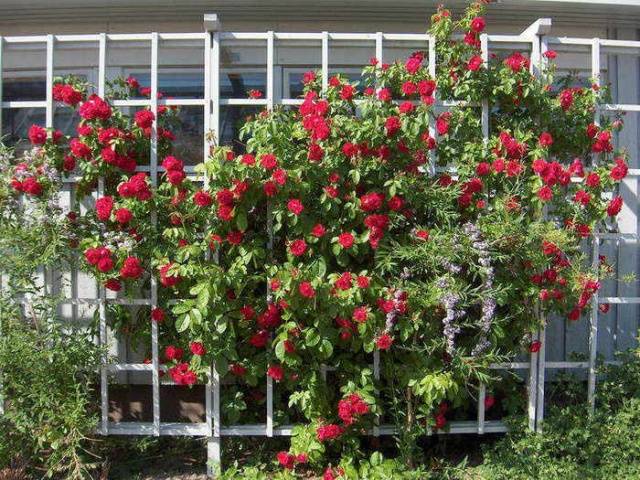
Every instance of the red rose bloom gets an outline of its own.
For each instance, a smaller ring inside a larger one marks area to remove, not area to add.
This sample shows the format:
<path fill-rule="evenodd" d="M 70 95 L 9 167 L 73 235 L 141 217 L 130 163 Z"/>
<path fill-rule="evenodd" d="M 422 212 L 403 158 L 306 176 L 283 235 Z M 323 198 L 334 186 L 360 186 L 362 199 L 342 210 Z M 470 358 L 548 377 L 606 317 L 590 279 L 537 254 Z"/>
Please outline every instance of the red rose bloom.
<path fill-rule="evenodd" d="M 353 320 L 359 323 L 363 323 L 367 321 L 368 315 L 368 309 L 366 306 L 362 306 L 356 308 L 353 313 Z"/>
<path fill-rule="evenodd" d="M 371 212 L 377 210 L 381 208 L 385 197 L 382 193 L 373 192 L 364 195 L 360 197 L 360 207 L 363 211 L 367 212 Z"/>
<path fill-rule="evenodd" d="M 343 248 L 348 249 L 352 247 L 354 243 L 354 236 L 349 232 L 344 232 L 339 235 L 338 240 L 339 243 Z"/>
<path fill-rule="evenodd" d="M 75 138 L 70 141 L 70 149 L 72 153 L 75 157 L 82 158 L 88 158 L 91 153 L 91 148 L 78 139 Z"/>
<path fill-rule="evenodd" d="M 305 241 L 303 239 L 299 239 L 292 242 L 289 247 L 291 254 L 297 257 L 304 255 L 307 249 L 307 245 Z"/>
<path fill-rule="evenodd" d="M 545 148 L 551 146 L 553 143 L 553 138 L 550 133 L 546 132 L 544 132 L 540 134 L 539 138 L 538 143 L 540 146 Z"/>
<path fill-rule="evenodd" d="M 553 192 L 550 187 L 545 185 L 538 190 L 537 195 L 541 200 L 545 202 L 551 200 L 553 196 Z"/>
<path fill-rule="evenodd" d="M 130 256 L 125 259 L 120 271 L 121 277 L 127 279 L 136 279 L 140 277 L 143 273 L 143 269 L 138 258 Z"/>
<path fill-rule="evenodd" d="M 388 350 L 393 342 L 393 337 L 387 333 L 383 333 L 383 334 L 379 336 L 376 340 L 376 346 L 381 350 Z"/>
<path fill-rule="evenodd" d="M 471 30 L 476 33 L 480 33 L 485 29 L 486 23 L 483 17 L 476 17 L 471 21 L 470 26 Z"/>
<path fill-rule="evenodd" d="M 467 69 L 470 71 L 475 71 L 479 70 L 483 63 L 483 60 L 481 56 L 477 55 L 475 55 L 468 61 L 467 65 Z"/>
<path fill-rule="evenodd" d="M 311 231 L 311 235 L 317 238 L 320 238 L 324 236 L 326 232 L 326 229 L 322 224 L 318 223 L 313 227 Z"/>
<path fill-rule="evenodd" d="M 164 310 L 158 307 L 156 307 L 151 310 L 151 319 L 156 322 L 160 322 L 164 321 L 165 317 L 165 313 Z"/>
<path fill-rule="evenodd" d="M 312 298 L 315 297 L 316 292 L 310 282 L 305 281 L 300 284 L 298 289 L 300 294 L 304 297 L 308 298 Z"/>
<path fill-rule="evenodd" d="M 172 263 L 168 263 L 159 268 L 160 280 L 161 284 L 165 287 L 172 287 L 176 285 L 181 281 L 181 276 L 174 274 L 170 274 L 169 270 L 173 265 Z"/>
<path fill-rule="evenodd" d="M 343 433 L 343 429 L 339 425 L 331 424 L 327 424 L 329 425 L 324 425 L 317 427 L 316 434 L 318 440 L 322 442 L 329 440 L 333 440 L 339 437 Z"/>
<path fill-rule="evenodd" d="M 203 191 L 200 190 L 195 193 L 193 199 L 195 204 L 201 207 L 205 207 L 210 206 L 213 202 L 213 200 L 210 194 L 210 193 Z"/>
<path fill-rule="evenodd" d="M 280 465 L 289 470 L 293 469 L 295 465 L 296 459 L 294 455 L 289 453 L 285 451 L 282 451 L 277 453 L 276 457 Z"/>
<path fill-rule="evenodd" d="M 268 170 L 271 170 L 277 167 L 278 163 L 276 158 L 275 155 L 271 154 L 265 154 L 260 157 L 260 165 L 264 168 Z"/>
<path fill-rule="evenodd" d="M 120 291 L 122 287 L 121 283 L 116 279 L 111 278 L 113 279 L 109 279 L 104 283 L 104 287 L 109 290 L 116 292 Z"/>
<path fill-rule="evenodd" d="M 33 124 L 28 131 L 28 137 L 33 145 L 41 145 L 45 143 L 47 139 L 47 133 L 46 129 L 38 125 Z"/>
<path fill-rule="evenodd" d="M 110 196 L 100 197 L 96 202 L 96 214 L 99 220 L 104 221 L 109 220 L 113 206 L 114 206 L 114 199 Z"/>
<path fill-rule="evenodd" d="M 284 377 L 284 372 L 283 368 L 279 365 L 273 365 L 269 367 L 267 371 L 267 375 L 272 378 L 277 382 L 281 382 Z"/>
<path fill-rule="evenodd" d="M 241 244 L 244 236 L 244 232 L 237 230 L 239 231 L 232 231 L 227 234 L 227 241 L 232 245 L 237 245 Z"/>
<path fill-rule="evenodd" d="M 540 351 L 542 344 L 540 341 L 537 340 L 530 343 L 529 350 L 531 353 L 536 353 Z"/>
<path fill-rule="evenodd" d="M 292 199 L 288 201 L 287 207 L 290 212 L 297 216 L 298 216 L 303 212 L 304 208 L 304 206 L 300 200 L 296 199 Z"/>
<path fill-rule="evenodd" d="M 349 272 L 345 272 L 336 280 L 335 284 L 336 288 L 340 289 L 341 290 L 347 290 L 351 288 L 352 286 L 353 279 L 352 278 L 352 274 Z"/>
<path fill-rule="evenodd" d="M 120 208 L 115 211 L 114 215 L 117 222 L 123 225 L 128 223 L 132 220 L 133 216 L 132 212 L 126 208 Z"/>
<path fill-rule="evenodd" d="M 204 346 L 201 342 L 192 342 L 190 345 L 190 351 L 191 351 L 193 355 L 202 356 L 206 354 L 206 350 Z"/>
<path fill-rule="evenodd" d="M 169 361 L 180 360 L 183 356 L 184 352 L 183 349 L 172 345 L 168 345 L 165 349 L 164 353 L 165 359 Z"/>
<path fill-rule="evenodd" d="M 622 197 L 618 196 L 612 199 L 609 203 L 607 207 L 607 214 L 612 217 L 617 215 L 619 214 L 621 210 L 623 205 L 623 201 Z"/>
<path fill-rule="evenodd" d="M 134 121 L 137 126 L 142 129 L 146 129 L 151 127 L 155 118 L 155 116 L 152 111 L 144 109 L 146 110 L 141 110 L 136 112 L 134 116 Z"/>

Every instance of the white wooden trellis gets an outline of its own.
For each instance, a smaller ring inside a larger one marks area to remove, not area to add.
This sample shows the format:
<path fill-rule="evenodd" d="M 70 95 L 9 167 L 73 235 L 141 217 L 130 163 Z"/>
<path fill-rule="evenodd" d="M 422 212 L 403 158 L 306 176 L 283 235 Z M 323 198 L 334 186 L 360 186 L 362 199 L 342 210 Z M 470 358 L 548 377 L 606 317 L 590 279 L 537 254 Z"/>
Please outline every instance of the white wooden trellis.
<path fill-rule="evenodd" d="M 267 32 L 263 33 L 223 32 L 217 15 L 205 15 L 205 31 L 201 33 L 176 33 L 16 36 L 0 37 L 0 69 L 2 73 L 3 46 L 21 44 L 46 44 L 46 99 L 42 101 L 0 101 L 0 132 L 2 127 L 2 109 L 45 108 L 45 127 L 52 127 L 55 105 L 52 96 L 55 47 L 59 44 L 78 42 L 92 43 L 98 45 L 98 94 L 104 97 L 106 80 L 107 52 L 109 45 L 119 42 L 148 42 L 151 54 L 151 94 L 149 99 L 115 100 L 113 105 L 123 107 L 148 107 L 157 116 L 159 106 L 201 106 L 204 110 L 204 132 L 203 159 L 208 156 L 211 145 L 206 132 L 220 132 L 220 107 L 229 105 L 240 106 L 263 106 L 270 110 L 276 105 L 300 105 L 301 99 L 277 98 L 274 92 L 274 41 L 320 40 L 321 50 L 321 82 L 324 91 L 328 87 L 331 41 L 371 41 L 375 43 L 375 54 L 380 62 L 384 58 L 384 42 L 423 42 L 428 49 L 428 67 L 431 75 L 435 77 L 436 53 L 434 38 L 427 34 L 343 33 L 289 33 Z M 219 463 L 221 458 L 221 437 L 226 436 L 290 436 L 294 425 L 273 426 L 273 381 L 267 376 L 267 412 L 265 424 L 222 426 L 221 421 L 220 402 L 221 384 L 219 374 L 213 364 L 206 383 L 205 422 L 197 423 L 162 422 L 160 416 L 160 365 L 158 347 L 158 325 L 152 321 L 151 364 L 133 363 L 104 364 L 101 368 L 101 433 L 105 435 L 182 435 L 208 438 L 208 457 L 211 464 Z M 588 362 L 545 362 L 545 327 L 534 333 L 533 338 L 542 341 L 541 351 L 530 355 L 530 361 L 491 365 L 493 369 L 511 369 L 528 370 L 528 415 L 530 428 L 541 430 L 544 411 L 544 386 L 546 369 L 582 369 L 588 372 L 588 398 L 592 408 L 595 403 L 598 320 L 598 305 L 600 301 L 615 304 L 640 304 L 640 297 L 599 297 L 597 291 L 593 298 L 590 320 Z M 480 35 L 482 60 L 488 62 L 490 44 L 514 45 L 516 49 L 530 48 L 532 73 L 537 74 L 544 61 L 542 54 L 548 49 L 574 45 L 591 47 L 591 75 L 599 83 L 601 47 L 617 52 L 640 54 L 640 42 L 615 40 L 549 37 L 551 20 L 541 18 L 519 35 Z M 162 41 L 187 40 L 202 42 L 204 53 L 204 91 L 202 99 L 157 99 L 159 49 Z M 264 99 L 220 98 L 220 63 L 221 41 L 262 41 L 266 50 L 266 94 Z M 108 374 L 114 372 L 152 372 L 153 422 L 110 422 L 108 416 Z M 150 298 L 141 299 L 107 298 L 104 288 L 99 288 L 98 298 L 77 298 L 74 291 L 73 297 L 62 302 L 71 305 L 93 305 L 98 307 L 100 322 L 100 343 L 107 344 L 106 303 L 155 307 L 158 301 L 157 281 L 153 278 Z M 450 422 L 449 434 L 506 432 L 503 422 L 485 420 L 485 386 L 480 385 L 476 421 Z M 138 171 L 149 172 L 153 185 L 157 184 L 157 175 L 165 170 L 157 163 L 157 130 L 155 122 L 152 128 L 149 166 L 139 166 Z M 600 241 L 604 239 L 630 239 L 638 242 L 638 234 L 597 233 L 593 240 L 593 265 L 597 266 Z M 640 112 L 640 104 L 608 104 L 595 111 L 595 122 L 603 112 Z M 483 100 L 481 121 L 483 137 L 488 138 L 490 104 Z M 376 436 L 394 434 L 394 426 L 376 423 L 371 433 Z M 374 376 L 379 377 L 380 355 L 376 350 L 373 359 Z M 435 108 L 443 109 L 459 104 L 455 102 L 437 102 Z M 640 169 L 630 169 L 629 176 L 640 177 Z M 430 134 L 436 137 L 433 121 L 429 125 Z M 184 170 L 193 175 L 194 168 L 188 165 Z M 2 99 L 2 77 L 0 73 L 0 99 Z M 98 194 L 102 193 L 104 186 L 100 181 Z M 74 183 L 78 178 L 69 178 L 67 182 Z M 324 376 L 330 367 L 323 367 Z"/>

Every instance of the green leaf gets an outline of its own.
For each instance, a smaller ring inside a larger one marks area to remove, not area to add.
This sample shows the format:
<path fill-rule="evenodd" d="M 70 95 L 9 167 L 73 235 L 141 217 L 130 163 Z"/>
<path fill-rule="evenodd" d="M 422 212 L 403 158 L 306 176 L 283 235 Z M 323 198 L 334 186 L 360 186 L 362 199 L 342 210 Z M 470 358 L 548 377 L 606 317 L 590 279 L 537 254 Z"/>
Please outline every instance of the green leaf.
<path fill-rule="evenodd" d="M 305 337 L 305 344 L 310 347 L 314 347 L 315 346 L 320 342 L 321 338 L 319 333 L 317 329 L 313 328 L 309 328 L 306 332 Z"/>
<path fill-rule="evenodd" d="M 178 333 L 182 333 L 188 329 L 191 323 L 191 318 L 189 314 L 185 314 L 183 315 L 178 317 L 175 323 L 175 327 Z"/>

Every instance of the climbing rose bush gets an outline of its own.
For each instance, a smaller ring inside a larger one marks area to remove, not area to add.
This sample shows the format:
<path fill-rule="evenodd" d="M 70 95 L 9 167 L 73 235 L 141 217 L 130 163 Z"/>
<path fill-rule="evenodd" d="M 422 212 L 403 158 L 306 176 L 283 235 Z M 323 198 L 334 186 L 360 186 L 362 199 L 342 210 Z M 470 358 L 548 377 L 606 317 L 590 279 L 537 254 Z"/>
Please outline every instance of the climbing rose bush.
<path fill-rule="evenodd" d="M 511 52 L 482 61 L 479 38 L 485 27 L 482 3 L 475 3 L 456 22 L 443 7 L 434 16 L 430 32 L 436 38 L 437 76 L 429 76 L 426 51 L 417 51 L 404 61 L 387 64 L 374 57 L 358 83 L 335 75 L 324 92 L 318 71 L 304 74 L 304 99 L 299 107 L 260 112 L 242 127 L 243 152 L 215 145 L 204 163 L 197 167 L 198 179 L 188 178 L 182 161 L 172 153 L 172 110 L 161 106 L 157 119 L 147 108 L 128 116 L 111 105 L 110 99 L 151 93 L 133 78 L 117 81 L 106 99 L 87 94 L 87 87 L 71 77 L 55 85 L 54 98 L 76 108 L 81 118 L 75 139 L 34 126 L 29 134 L 36 155 L 12 167 L 6 177 L 16 195 L 46 195 L 49 168 L 81 175 L 81 192 L 100 191 L 94 208 L 76 221 L 83 267 L 107 289 L 136 297 L 148 296 L 152 281 L 159 286 L 158 304 L 134 317 L 115 305 L 109 317 L 122 334 L 148 336 L 150 321 L 160 325 L 162 369 L 175 384 L 190 385 L 202 381 L 213 363 L 223 382 L 223 421 L 264 423 L 265 379 L 276 384 L 276 424 L 296 424 L 290 450 L 278 453 L 276 460 L 288 471 L 313 467 L 324 471 L 324 478 L 354 477 L 353 461 L 361 455 L 360 437 L 378 424 L 391 423 L 399 430 L 400 450 L 410 463 L 419 434 L 444 429 L 460 409 L 472 407 L 481 383 L 488 385 L 485 408 L 494 407 L 499 380 L 488 365 L 541 349 L 531 334 L 552 314 L 580 322 L 609 267 L 604 258 L 594 271 L 582 251 L 594 231 L 613 229 L 623 201 L 614 192 L 628 170 L 623 152 L 614 150 L 613 136 L 622 121 L 594 117 L 595 106 L 606 98 L 606 88 L 557 88 L 553 51 L 546 51 L 541 75 L 533 76 L 526 52 Z M 135 170 L 149 161 L 149 139 L 156 134 L 162 171 L 157 178 Z M 479 105 L 486 100 L 490 106 L 488 138 L 483 137 Z M 440 101 L 453 101 L 450 109 L 436 107 Z"/>

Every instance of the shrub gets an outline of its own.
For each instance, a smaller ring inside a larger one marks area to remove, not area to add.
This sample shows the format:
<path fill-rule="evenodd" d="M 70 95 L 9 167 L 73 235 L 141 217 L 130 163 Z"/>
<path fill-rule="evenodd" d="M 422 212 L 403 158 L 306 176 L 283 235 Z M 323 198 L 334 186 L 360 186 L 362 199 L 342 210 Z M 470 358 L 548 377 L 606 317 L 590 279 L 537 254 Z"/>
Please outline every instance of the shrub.
<path fill-rule="evenodd" d="M 336 74 L 324 92 L 317 72 L 304 75 L 304 98 L 299 108 L 260 112 L 242 128 L 246 152 L 218 145 L 197 169 L 207 189 L 187 178 L 183 162 L 172 154 L 171 109 L 141 110 L 131 117 L 111 106 L 110 99 L 143 92 L 135 80 L 118 81 L 107 100 L 87 93 L 87 86 L 70 77 L 55 84 L 54 97 L 77 108 L 81 118 L 75 139 L 34 127 L 31 138 L 37 150 L 31 161 L 6 170 L 13 194 L 39 198 L 48 194 L 47 168 L 79 172 L 85 191 L 104 185 L 94 208 L 79 218 L 77 231 L 83 267 L 107 289 L 145 297 L 155 282 L 160 286 L 157 304 L 142 325 L 120 315 L 113 324 L 124 334 L 149 331 L 150 320 L 160 324 L 163 366 L 176 384 L 192 385 L 206 376 L 213 361 L 226 383 L 223 400 L 229 419 L 255 422 L 266 400 L 257 385 L 266 377 L 277 384 L 276 423 L 297 423 L 290 449 L 276 456 L 285 470 L 315 468 L 335 477 L 334 468 L 358 465 L 363 455 L 359 437 L 380 421 L 393 421 L 398 429 L 403 462 L 412 466 L 419 434 L 447 428 L 447 422 L 474 403 L 480 382 L 492 389 L 497 382 L 488 366 L 540 348 L 530 335 L 541 323 L 541 314 L 561 314 L 576 322 L 589 307 L 607 263 L 593 269 L 581 251 L 582 241 L 598 228 L 610 228 L 622 200 L 608 197 L 628 171 L 623 154 L 613 150 L 612 133 L 622 125 L 603 118 L 594 124 L 595 106 L 605 100 L 606 90 L 599 87 L 555 89 L 553 64 L 536 77 L 530 71 L 530 59 L 518 52 L 484 62 L 480 56 L 484 2 L 476 2 L 455 22 L 443 7 L 435 14 L 430 32 L 436 40 L 438 64 L 435 77 L 427 69 L 425 52 L 417 51 L 404 62 L 384 64 L 374 58 L 357 85 Z M 156 179 L 134 169 L 151 154 L 149 139 L 156 140 L 163 173 Z M 491 105 L 487 139 L 476 106 L 484 100 Z M 456 104 L 446 113 L 434 109 L 436 98 Z M 327 376 L 321 374 L 326 364 L 335 367 Z M 456 32 L 464 33 L 464 41 L 453 39 Z"/>

